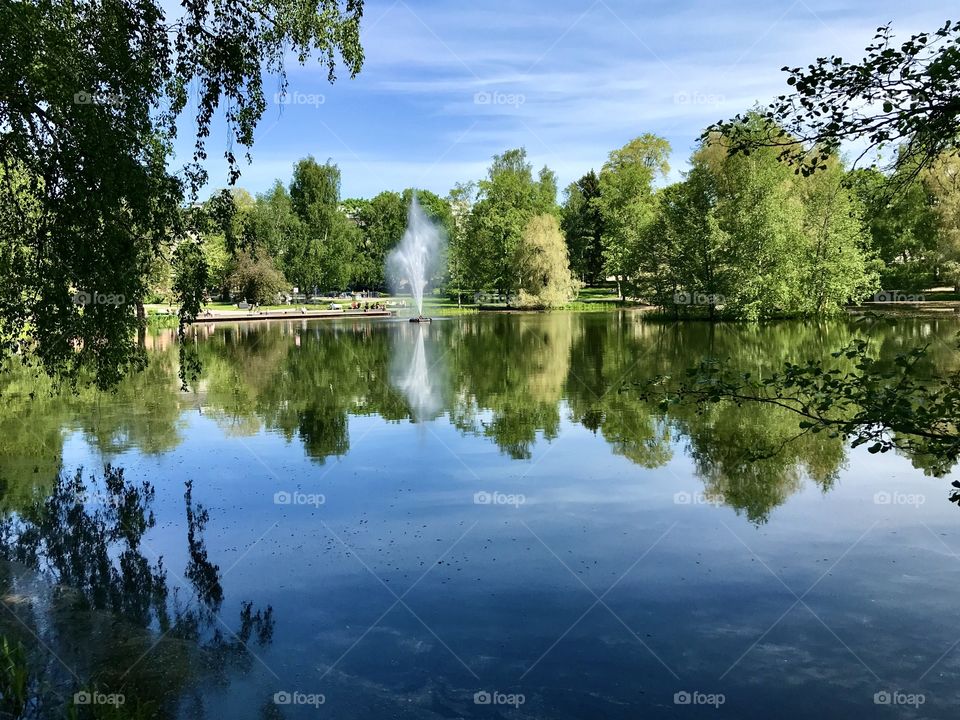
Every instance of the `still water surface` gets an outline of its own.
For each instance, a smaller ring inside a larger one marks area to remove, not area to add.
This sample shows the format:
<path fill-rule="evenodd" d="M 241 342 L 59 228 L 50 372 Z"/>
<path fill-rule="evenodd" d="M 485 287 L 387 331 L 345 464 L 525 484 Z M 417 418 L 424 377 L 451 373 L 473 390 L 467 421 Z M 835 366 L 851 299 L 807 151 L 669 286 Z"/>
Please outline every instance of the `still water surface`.
<path fill-rule="evenodd" d="M 917 343 L 932 343 L 931 364 L 954 370 L 953 320 L 902 320 L 891 326 L 840 321 L 754 326 L 646 323 L 638 314 L 556 314 L 441 319 L 426 327 L 398 321 L 305 322 L 198 327 L 192 341 L 204 365 L 194 391 L 179 391 L 174 340 L 165 332 L 151 337 L 151 367 L 112 394 L 49 395 L 40 383 L 8 377 L 0 419 L 2 437 L 4 633 L 24 640 L 62 696 L 83 685 L 124 692 L 127 708 L 155 709 L 158 717 L 257 718 L 741 718 L 956 717 L 960 660 L 960 510 L 948 501 L 951 479 L 925 476 L 925 458 L 870 454 L 821 435 L 798 435 L 797 420 L 775 409 L 727 406 L 660 412 L 630 391 L 632 382 L 660 374 L 677 374 L 708 356 L 728 357 L 745 371 L 768 373 L 783 361 L 825 356 L 865 333 L 888 358 Z"/>

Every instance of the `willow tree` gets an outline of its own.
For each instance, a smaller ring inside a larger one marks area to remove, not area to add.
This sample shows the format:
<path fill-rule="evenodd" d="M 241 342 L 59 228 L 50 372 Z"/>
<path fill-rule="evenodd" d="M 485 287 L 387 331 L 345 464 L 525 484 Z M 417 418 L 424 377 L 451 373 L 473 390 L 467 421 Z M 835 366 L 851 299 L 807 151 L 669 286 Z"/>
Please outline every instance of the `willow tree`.
<path fill-rule="evenodd" d="M 476 288 L 492 288 L 510 292 L 518 289 L 518 277 L 511 261 L 526 226 L 533 216 L 544 213 L 557 214 L 556 198 L 557 188 L 555 174 L 544 166 L 535 177 L 524 148 L 506 151 L 494 157 L 486 179 L 479 181 L 478 198 L 467 220 L 465 233 L 458 240 L 457 259 L 466 266 L 467 281 Z"/>
<path fill-rule="evenodd" d="M 569 302 L 576 297 L 579 284 L 571 273 L 566 243 L 555 215 L 542 214 L 532 218 L 525 227 L 520 240 L 513 253 L 513 264 L 519 279 L 519 305 L 529 307 L 554 308 Z"/>
<path fill-rule="evenodd" d="M 232 145 L 250 150 L 257 125 L 265 110 L 264 79 L 278 75 L 285 89 L 284 59 L 292 53 L 301 62 L 318 55 L 333 82 L 340 59 L 352 77 L 360 70 L 364 56 L 358 39 L 363 0 L 217 0 L 183 0 L 174 12 L 158 0 L 93 0 L 81 3 L 29 0 L 0 4 L 0 234 L 0 352 L 4 356 L 33 354 L 48 373 L 75 380 L 85 366 L 92 365 L 98 385 L 112 385 L 128 370 L 146 362 L 136 343 L 151 261 L 166 250 L 181 275 L 175 285 L 185 322 L 198 311 L 205 277 L 203 258 L 181 216 L 181 205 L 206 182 L 207 141 L 215 114 L 223 116 L 232 143 L 223 154 L 233 183 L 241 173 Z M 184 167 L 172 167 L 171 149 L 179 125 L 195 126 L 194 151 Z M 189 105 L 196 108 L 192 118 L 181 124 Z"/>

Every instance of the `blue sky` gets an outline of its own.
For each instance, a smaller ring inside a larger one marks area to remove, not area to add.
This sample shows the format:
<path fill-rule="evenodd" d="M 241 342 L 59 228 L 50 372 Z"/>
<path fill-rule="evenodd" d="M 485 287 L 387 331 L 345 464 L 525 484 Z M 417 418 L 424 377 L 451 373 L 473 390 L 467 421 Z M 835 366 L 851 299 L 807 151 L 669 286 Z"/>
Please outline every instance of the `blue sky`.
<path fill-rule="evenodd" d="M 673 0 L 491 0 L 469 3 L 429 0 L 376 0 L 366 3 L 361 35 L 366 55 L 364 70 L 352 81 L 343 72 L 335 85 L 327 84 L 325 69 L 315 62 L 305 67 L 289 62 L 290 105 L 275 103 L 276 82 L 268 83 L 268 108 L 257 133 L 252 165 L 245 166 L 238 186 L 260 193 L 278 178 L 287 183 L 295 160 L 310 154 L 321 160 L 330 158 L 341 167 L 343 197 L 371 197 L 379 192 L 414 186 L 445 195 L 455 182 L 482 178 L 493 154 L 524 145 L 534 166 L 549 165 L 557 174 L 561 188 L 592 168 L 600 169 L 608 152 L 646 131 L 665 136 L 673 146 L 672 174 L 678 178 L 702 127 L 780 94 L 786 87 L 780 67 L 807 64 L 820 55 L 839 54 L 848 59 L 859 58 L 877 26 L 892 21 L 899 37 L 940 26 L 956 5 L 938 0 L 910 3 L 887 0 Z M 210 134 L 210 158 L 221 159 L 226 135 L 222 128 Z M 211 188 L 226 185 L 226 169 L 220 160 L 211 162 Z M 190 142 L 183 139 L 177 148 L 187 151 Z"/>

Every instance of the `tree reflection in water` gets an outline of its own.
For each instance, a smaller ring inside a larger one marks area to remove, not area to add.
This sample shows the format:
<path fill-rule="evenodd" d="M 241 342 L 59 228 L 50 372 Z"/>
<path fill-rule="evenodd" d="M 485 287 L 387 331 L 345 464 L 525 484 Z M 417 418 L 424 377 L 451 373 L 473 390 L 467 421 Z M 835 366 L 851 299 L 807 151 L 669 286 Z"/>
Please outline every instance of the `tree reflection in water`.
<path fill-rule="evenodd" d="M 687 455 L 705 492 L 761 523 L 808 479 L 827 491 L 845 465 L 849 450 L 842 440 L 823 435 L 798 437 L 797 419 L 777 408 L 725 402 L 703 413 L 694 405 L 663 409 L 634 390 L 637 382 L 660 376 L 678 376 L 707 358 L 723 358 L 740 372 L 766 378 L 789 359 L 822 358 L 843 368 L 844 358 L 832 360 L 829 354 L 857 337 L 869 336 L 883 359 L 935 338 L 950 339 L 958 327 L 955 319 L 901 319 L 894 325 L 863 326 L 843 319 L 819 323 L 785 322 L 761 326 L 650 322 L 635 313 L 557 313 L 531 315 L 470 316 L 433 323 L 427 331 L 400 323 L 321 324 L 306 321 L 193 328 L 203 373 L 192 393 L 179 392 L 174 337 L 153 336 L 148 371 L 126 379 L 111 399 L 84 390 L 75 396 L 51 396 L 49 389 L 14 369 L 0 379 L 0 503 L 17 510 L 52 476 L 69 432 L 78 431 L 89 446 L 106 457 L 133 448 L 144 454 L 168 453 L 180 443 L 190 413 L 201 412 L 229 436 L 252 436 L 267 430 L 299 445 L 318 464 L 349 453 L 351 418 L 376 415 L 388 421 L 443 418 L 464 434 L 487 439 L 510 459 L 529 460 L 537 443 L 556 440 L 565 421 L 588 429 L 607 443 L 611 452 L 642 468 L 661 468 L 680 453 Z M 417 414 L 418 399 L 396 382 L 397 368 L 408 373 L 416 333 L 421 333 L 430 386 L 430 412 Z M 944 374 L 958 367 L 953 344 L 932 342 L 927 361 Z M 935 460 L 915 452 L 910 461 L 924 471 L 936 467 Z"/>
<path fill-rule="evenodd" d="M 162 558 L 151 555 L 143 536 L 156 525 L 153 512 L 154 488 L 148 481 L 138 484 L 125 477 L 123 469 L 106 465 L 101 483 L 93 474 L 85 483 L 82 470 L 58 476 L 51 492 L 0 522 L 0 582 L 7 592 L 3 602 L 8 611 L 0 622 L 4 635 L 28 648 L 26 662 L 30 671 L 29 704 L 13 717 L 62 717 L 73 702 L 73 694 L 83 688 L 123 694 L 126 701 L 121 707 L 123 717 L 164 717 L 176 715 L 176 707 L 189 703 L 192 717 L 204 715 L 198 689 L 203 683 L 223 687 L 234 674 L 249 672 L 253 662 L 247 644 L 265 645 L 271 642 L 274 624 L 272 607 L 256 611 L 249 602 L 242 603 L 238 629 L 234 632 L 219 618 L 224 599 L 219 567 L 210 560 L 202 534 L 210 514 L 192 499 L 192 483 L 186 483 L 185 497 L 189 559 L 183 588 L 173 588 Z M 101 715 L 105 708 L 74 706 L 68 711 Z"/>

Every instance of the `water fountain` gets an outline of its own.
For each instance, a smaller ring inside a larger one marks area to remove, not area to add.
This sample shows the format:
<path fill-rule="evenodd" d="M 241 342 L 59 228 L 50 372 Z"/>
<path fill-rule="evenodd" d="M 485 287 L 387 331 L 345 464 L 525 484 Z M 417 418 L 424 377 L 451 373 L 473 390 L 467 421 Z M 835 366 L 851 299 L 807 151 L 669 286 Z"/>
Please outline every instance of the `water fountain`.
<path fill-rule="evenodd" d="M 441 228 L 422 211 L 414 193 L 408 212 L 407 228 L 399 244 L 389 255 L 387 261 L 387 274 L 392 286 L 398 291 L 404 284 L 408 284 L 417 309 L 417 317 L 411 318 L 411 322 L 423 323 L 432 321 L 423 315 L 423 295 L 444 241 L 444 234 Z"/>

